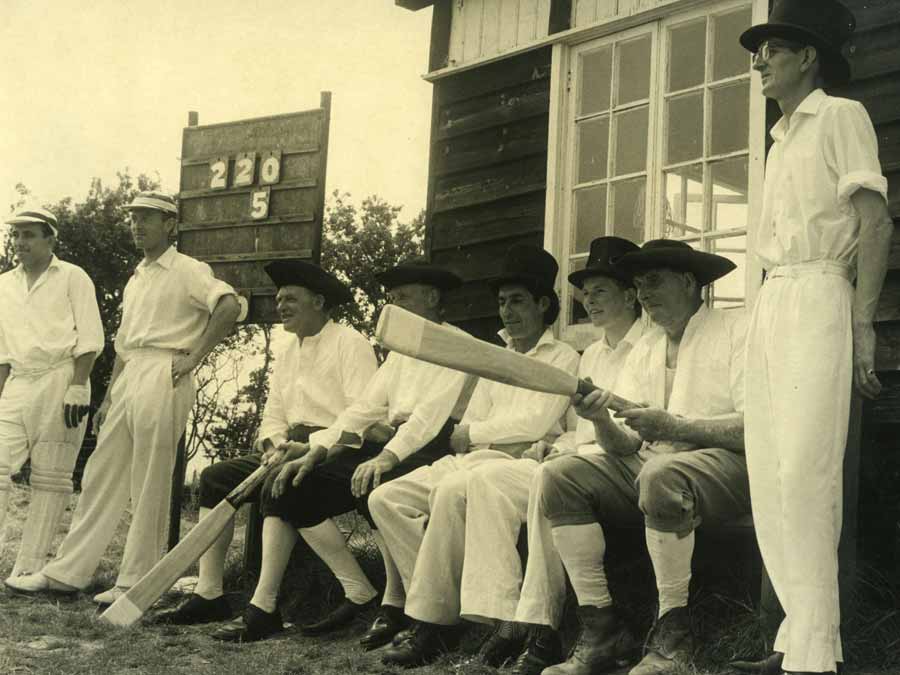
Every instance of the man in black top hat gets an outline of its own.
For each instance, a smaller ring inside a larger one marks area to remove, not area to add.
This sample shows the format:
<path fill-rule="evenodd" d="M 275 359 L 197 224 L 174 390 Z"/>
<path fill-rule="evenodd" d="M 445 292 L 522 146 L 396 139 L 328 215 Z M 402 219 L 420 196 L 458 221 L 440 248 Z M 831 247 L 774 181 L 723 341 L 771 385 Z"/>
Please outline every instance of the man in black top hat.
<path fill-rule="evenodd" d="M 837 550 L 841 532 L 843 456 L 847 437 L 852 383 L 867 397 L 877 397 L 881 387 L 874 369 L 875 338 L 873 320 L 884 277 L 893 226 L 887 208 L 887 184 L 879 166 L 876 135 L 861 103 L 826 95 L 820 87 L 847 83 L 851 68 L 840 50 L 856 26 L 852 12 L 835 0 L 777 0 L 767 23 L 753 26 L 740 36 L 741 44 L 753 53 L 753 67 L 761 75 L 763 95 L 776 101 L 784 115 L 770 132 L 774 142 L 768 157 L 761 218 L 749 246 L 768 274 L 756 303 L 747 339 L 746 448 L 756 532 L 763 560 L 786 615 L 775 643 L 775 656 L 755 666 L 769 672 L 816 673 L 833 671 L 842 659 L 837 584 Z"/>
<path fill-rule="evenodd" d="M 658 327 L 645 333 L 634 345 L 619 376 L 616 394 L 639 405 L 611 416 L 606 406 L 610 393 L 603 390 L 572 398 L 579 415 L 593 422 L 595 437 L 606 453 L 568 455 L 543 466 L 541 509 L 550 522 L 553 539 L 577 596 L 582 633 L 568 662 L 544 670 L 544 675 L 591 675 L 610 669 L 639 650 L 640 643 L 618 615 L 607 586 L 603 564 L 605 550 L 604 527 L 612 525 L 643 525 L 659 592 L 659 610 L 642 659 L 629 675 L 660 675 L 678 672 L 691 657 L 693 642 L 687 605 L 695 529 L 702 522 L 724 522 L 749 512 L 749 494 L 743 450 L 743 368 L 744 321 L 740 313 L 706 308 L 701 295 L 701 288 L 735 268 L 726 258 L 694 250 L 684 242 L 655 240 L 617 260 L 614 266 L 633 280 L 641 305 Z"/>
<path fill-rule="evenodd" d="M 253 453 L 206 467 L 200 477 L 200 519 L 204 518 L 225 496 L 261 465 L 279 462 L 292 445 L 289 441 L 300 443 L 307 441 L 311 432 L 330 426 L 344 409 L 359 397 L 376 369 L 376 359 L 369 341 L 354 329 L 334 322 L 331 318 L 332 308 L 353 301 L 351 290 L 329 273 L 309 262 L 284 260 L 271 263 L 264 268 L 277 288 L 276 304 L 285 332 L 290 334 L 275 358 L 269 395 Z M 179 608 L 156 615 L 156 622 L 179 624 L 205 623 L 230 619 L 231 611 L 223 593 L 223 577 L 227 552 L 233 536 L 233 521 L 199 560 L 199 581 L 192 595 Z M 299 533 L 317 554 L 336 571 L 348 595 L 361 594 L 364 602 L 374 597 L 375 592 L 347 549 L 343 537 L 329 518 L 313 527 L 300 529 Z M 264 529 L 263 568 L 266 572 L 284 548 L 289 554 L 298 536 L 292 528 L 285 538 Z M 254 605 L 271 614 L 274 601 L 260 594 Z M 258 637 L 247 633 L 244 638 Z"/>

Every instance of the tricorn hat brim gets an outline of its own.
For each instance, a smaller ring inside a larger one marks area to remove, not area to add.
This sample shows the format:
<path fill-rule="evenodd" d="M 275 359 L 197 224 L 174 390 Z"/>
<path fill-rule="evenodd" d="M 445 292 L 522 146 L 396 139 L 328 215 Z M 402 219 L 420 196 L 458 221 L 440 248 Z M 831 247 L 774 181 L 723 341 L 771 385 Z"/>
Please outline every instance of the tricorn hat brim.
<path fill-rule="evenodd" d="M 725 257 L 688 248 L 679 248 L 662 246 L 658 248 L 644 249 L 623 255 L 615 263 L 615 267 L 629 278 L 648 270 L 656 268 L 668 268 L 692 273 L 700 286 L 704 286 L 728 274 L 736 268 L 735 263 Z"/>
<path fill-rule="evenodd" d="M 327 306 L 335 306 L 352 302 L 354 297 L 350 289 L 335 277 L 317 265 L 301 260 L 279 260 L 267 264 L 264 269 L 278 289 L 290 285 L 303 287 L 325 298 Z"/>
<path fill-rule="evenodd" d="M 428 264 L 406 264 L 402 263 L 385 271 L 375 274 L 376 279 L 388 290 L 400 286 L 410 284 L 422 284 L 432 286 L 443 291 L 449 290 L 460 286 L 463 282 L 461 278 L 448 270 Z"/>

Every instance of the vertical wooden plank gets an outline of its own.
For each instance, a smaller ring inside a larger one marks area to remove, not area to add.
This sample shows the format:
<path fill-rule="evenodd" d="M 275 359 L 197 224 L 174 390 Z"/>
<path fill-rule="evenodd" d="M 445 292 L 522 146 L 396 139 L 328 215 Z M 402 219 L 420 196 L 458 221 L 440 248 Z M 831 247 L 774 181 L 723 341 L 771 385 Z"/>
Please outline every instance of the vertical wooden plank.
<path fill-rule="evenodd" d="M 629 0 L 595 0 L 596 8 L 595 21 L 599 21 L 617 16 L 623 15 L 622 5 Z"/>
<path fill-rule="evenodd" d="M 436 140 L 440 123 L 440 115 L 442 103 L 441 98 L 441 88 L 445 84 L 441 82 L 433 85 L 431 113 L 430 137 L 427 188 L 425 212 L 426 216 L 426 223 L 424 241 L 424 248 L 426 259 L 431 260 L 433 239 L 433 225 L 432 218 L 437 177 L 436 165 L 437 161 L 436 151 L 437 144 Z"/>
<path fill-rule="evenodd" d="M 538 0 L 520 0 L 519 16 L 517 38 L 517 45 L 525 44 L 534 40 L 537 20 L 537 8 Z"/>
<path fill-rule="evenodd" d="M 550 27 L 551 8 L 553 3 L 552 0 L 538 0 L 536 15 L 535 38 L 543 38 L 549 35 Z"/>
<path fill-rule="evenodd" d="M 573 23 L 574 27 L 583 27 L 591 24 L 596 20 L 597 0 L 575 0 L 573 11 L 574 20 Z"/>
<path fill-rule="evenodd" d="M 501 0 L 500 37 L 500 49 L 503 50 L 511 48 L 517 44 L 518 32 L 519 0 Z"/>
<path fill-rule="evenodd" d="M 451 23 L 449 44 L 448 59 L 449 65 L 459 64 L 463 62 L 464 55 L 465 25 L 465 3 L 461 3 L 456 0 L 451 0 L 452 11 L 451 12 Z"/>
<path fill-rule="evenodd" d="M 501 10 L 501 0 L 483 0 L 484 4 L 483 11 L 483 22 L 481 48 L 482 57 L 500 53 L 500 32 Z"/>
<path fill-rule="evenodd" d="M 312 259 L 317 265 L 320 261 L 322 236 L 324 227 L 324 205 L 326 193 L 326 182 L 331 106 L 331 92 L 323 90 L 320 94 L 320 107 L 323 111 L 320 140 L 319 169 L 318 174 L 316 207 L 319 212 L 315 214 L 315 219 L 319 225 L 315 230 L 315 234 Z"/>
<path fill-rule="evenodd" d="M 430 72 L 446 67 L 449 61 L 450 39 L 452 19 L 452 6 L 455 0 L 436 0 L 432 12 L 432 20 L 430 42 L 429 62 L 428 66 Z"/>
<path fill-rule="evenodd" d="M 469 62 L 481 57 L 481 41 L 484 3 L 483 0 L 464 0 L 464 29 L 463 62 Z"/>
<path fill-rule="evenodd" d="M 180 520 L 187 466 L 186 458 L 185 437 L 183 433 L 177 445 L 175 466 L 173 470 L 169 517 L 168 550 L 172 549 L 178 544 L 180 537 Z"/>
<path fill-rule="evenodd" d="M 549 251 L 561 251 L 568 252 L 562 241 L 563 231 L 561 224 L 565 216 L 566 194 L 566 158 L 570 155 L 562 151 L 566 142 L 566 137 L 569 93 L 567 89 L 567 82 L 570 65 L 569 58 L 569 48 L 561 44 L 553 44 L 551 60 L 546 192 L 544 223 L 544 248 Z M 562 255 L 559 260 L 562 274 L 558 275 L 562 279 L 566 278 L 568 266 L 568 255 Z M 561 283 L 561 299 L 566 299 L 571 291 L 569 284 Z M 556 321 L 554 330 L 559 337 L 561 321 Z"/>

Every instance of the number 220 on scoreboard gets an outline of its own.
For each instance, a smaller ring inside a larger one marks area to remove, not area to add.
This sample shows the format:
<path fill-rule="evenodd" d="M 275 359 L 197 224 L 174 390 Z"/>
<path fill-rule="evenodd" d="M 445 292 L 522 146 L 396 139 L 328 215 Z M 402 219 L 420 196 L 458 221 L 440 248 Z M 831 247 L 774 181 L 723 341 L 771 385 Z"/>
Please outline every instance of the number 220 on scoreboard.
<path fill-rule="evenodd" d="M 268 151 L 260 154 L 259 167 L 259 175 L 255 175 L 257 152 L 246 152 L 237 154 L 234 159 L 234 170 L 231 179 L 231 188 L 237 188 L 258 185 L 259 187 L 250 191 L 250 217 L 255 220 L 263 219 L 268 217 L 271 186 L 278 183 L 280 179 L 281 151 Z M 210 181 L 209 186 L 211 190 L 223 190 L 228 188 L 230 157 L 222 156 L 210 160 Z"/>

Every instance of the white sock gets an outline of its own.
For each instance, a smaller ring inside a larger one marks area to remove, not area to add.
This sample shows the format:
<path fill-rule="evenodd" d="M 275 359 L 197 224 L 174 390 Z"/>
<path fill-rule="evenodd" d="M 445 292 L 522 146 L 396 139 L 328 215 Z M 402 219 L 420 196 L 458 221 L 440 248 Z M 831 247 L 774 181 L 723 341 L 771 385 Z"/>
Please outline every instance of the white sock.
<path fill-rule="evenodd" d="M 264 519 L 262 534 L 262 559 L 260 577 L 250 603 L 262 610 L 269 613 L 275 612 L 279 589 L 293 549 L 298 539 L 298 533 L 291 524 L 279 518 L 270 516 Z"/>
<path fill-rule="evenodd" d="M 562 560 L 576 594 L 580 606 L 608 607 L 612 605 L 612 599 L 609 592 L 604 566 L 605 540 L 603 529 L 597 522 L 589 524 L 560 526 L 552 529 L 553 541 Z"/>
<path fill-rule="evenodd" d="M 406 599 L 406 594 L 404 589 L 399 571 L 381 534 L 378 530 L 373 533 L 374 539 L 381 553 L 383 559 L 386 578 L 386 585 L 382 605 L 388 605 L 402 609 L 405 605 Z"/>
<path fill-rule="evenodd" d="M 223 595 L 223 580 L 226 556 L 234 534 L 234 519 L 232 518 L 219 536 L 199 559 L 199 580 L 193 592 L 207 600 L 213 600 Z M 212 509 L 200 506 L 199 515 L 200 520 L 206 517 Z"/>
<path fill-rule="evenodd" d="M 659 618 L 673 608 L 686 607 L 688 604 L 692 556 L 694 548 L 695 537 L 693 532 L 681 538 L 675 533 L 661 531 L 645 528 L 647 547 L 654 567 L 659 597 Z"/>
<path fill-rule="evenodd" d="M 344 536 L 330 518 L 311 528 L 299 529 L 300 534 L 311 548 L 330 569 L 341 584 L 346 598 L 357 604 L 364 604 L 376 596 L 377 592 L 371 584 L 355 558 L 348 548 Z"/>
<path fill-rule="evenodd" d="M 9 476 L 9 471 L 8 467 L 0 467 L 0 554 L 4 553 L 6 534 L 6 517 L 11 490 L 12 485 Z"/>

